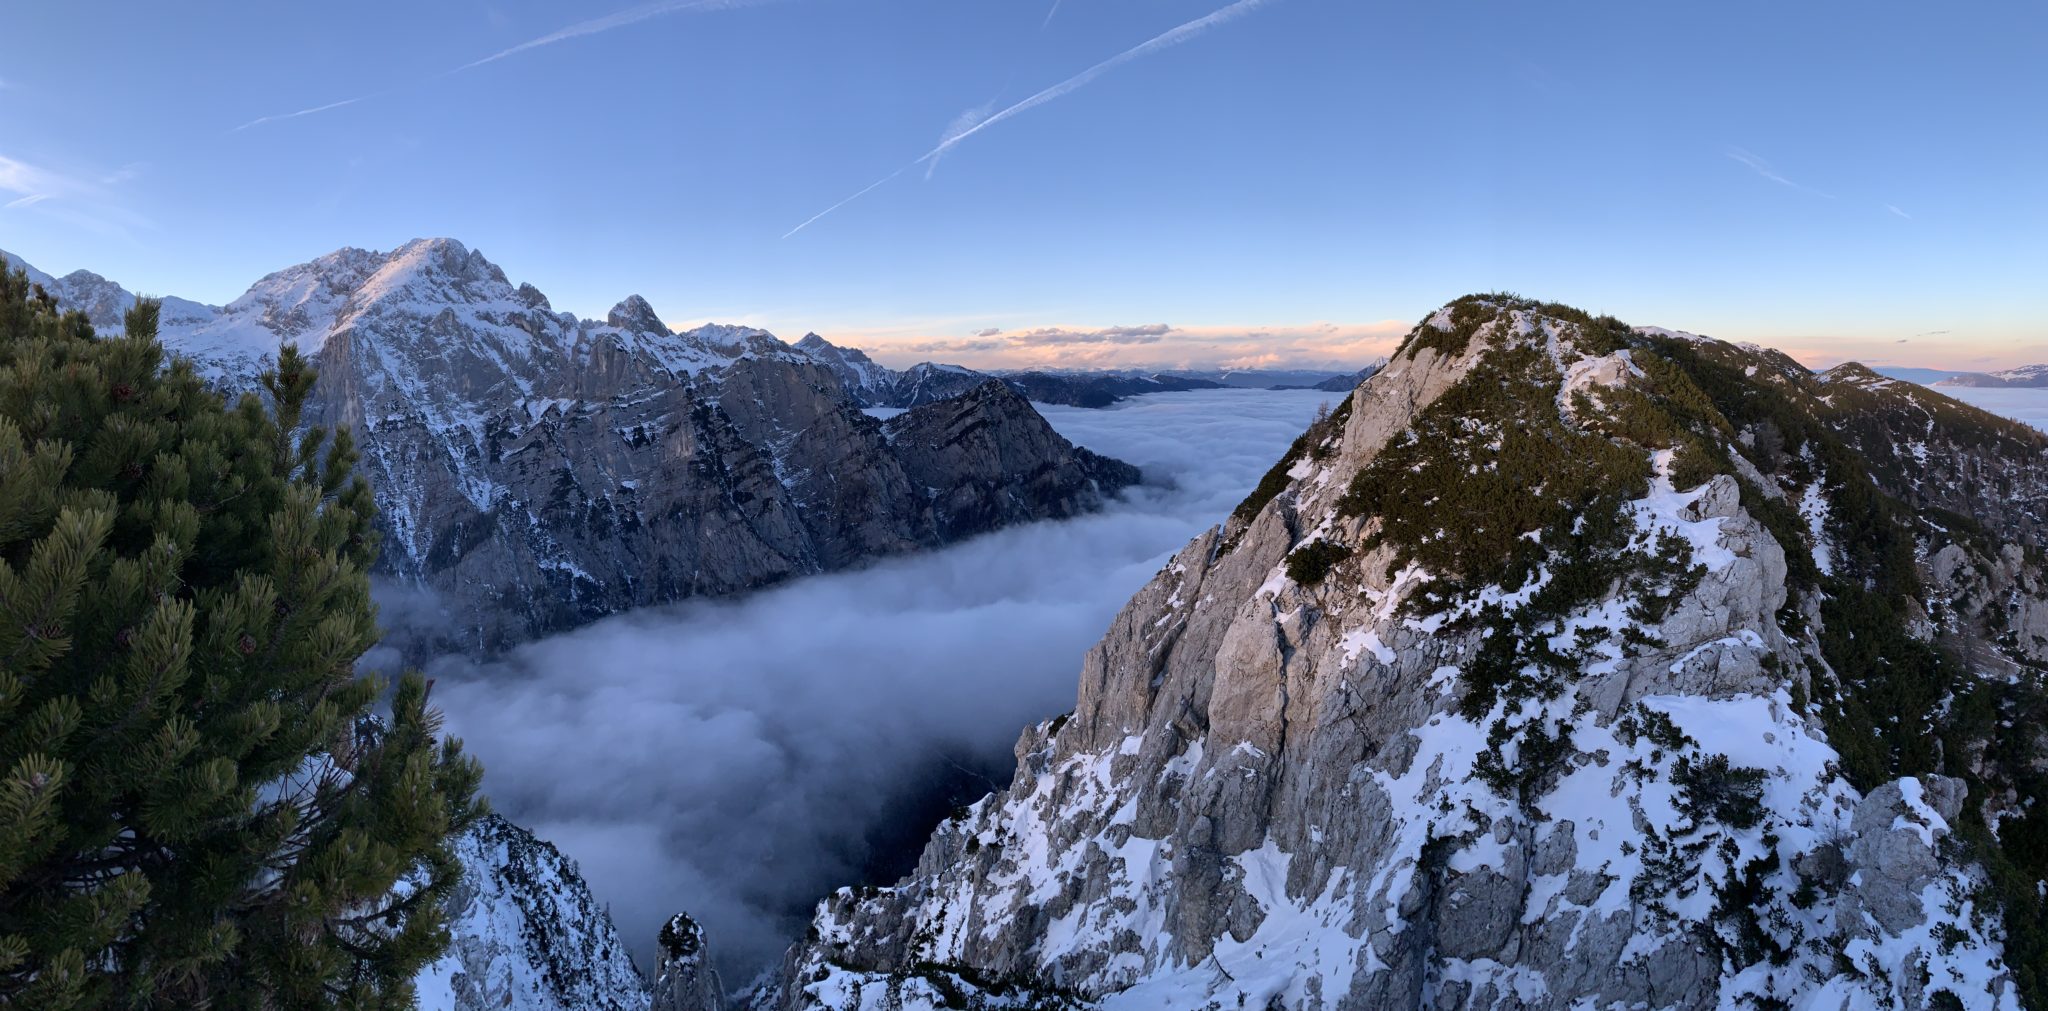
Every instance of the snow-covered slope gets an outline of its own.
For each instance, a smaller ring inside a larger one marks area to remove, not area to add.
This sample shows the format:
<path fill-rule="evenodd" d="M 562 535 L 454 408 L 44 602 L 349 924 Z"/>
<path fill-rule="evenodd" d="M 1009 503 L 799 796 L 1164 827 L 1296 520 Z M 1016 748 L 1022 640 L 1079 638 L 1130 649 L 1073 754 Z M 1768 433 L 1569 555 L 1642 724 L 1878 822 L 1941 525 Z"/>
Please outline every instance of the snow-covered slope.
<path fill-rule="evenodd" d="M 495 815 L 487 815 L 456 841 L 455 851 L 464 868 L 461 880 L 447 900 L 451 944 L 445 955 L 415 978 L 420 1011 L 721 1011 L 724 995 L 700 931 L 687 915 L 674 916 L 660 934 L 660 961 L 651 987 L 631 960 L 606 909 L 595 902 L 577 866 L 550 843 Z"/>
<path fill-rule="evenodd" d="M 633 964 L 606 911 L 594 901 L 575 864 L 552 845 L 495 815 L 487 815 L 458 840 L 455 848 L 465 872 L 448 901 L 451 949 L 416 979 L 421 1011 L 648 1011 L 651 1002 L 647 984 Z"/>
<path fill-rule="evenodd" d="M 2044 755 L 2038 723 L 1986 714 L 2040 711 L 2044 645 L 2027 626 L 2043 601 L 2041 564 L 1959 514 L 1914 514 L 1863 468 L 1832 398 L 1843 377 L 1817 378 L 1766 353 L 1498 295 L 1459 300 L 1418 326 L 1389 365 L 1298 443 L 1226 525 L 1190 543 L 1130 603 L 1083 663 L 1076 710 L 1023 733 L 1014 783 L 939 827 L 912 875 L 892 888 L 840 891 L 753 1002 L 778 1010 L 988 1007 L 1211 1008 L 2015 1008 L 2044 968 L 2035 834 Z M 1980 450 L 2010 467 L 2039 470 L 2048 439 Z M 1958 444 L 1983 416 L 1940 414 L 1934 436 Z"/>

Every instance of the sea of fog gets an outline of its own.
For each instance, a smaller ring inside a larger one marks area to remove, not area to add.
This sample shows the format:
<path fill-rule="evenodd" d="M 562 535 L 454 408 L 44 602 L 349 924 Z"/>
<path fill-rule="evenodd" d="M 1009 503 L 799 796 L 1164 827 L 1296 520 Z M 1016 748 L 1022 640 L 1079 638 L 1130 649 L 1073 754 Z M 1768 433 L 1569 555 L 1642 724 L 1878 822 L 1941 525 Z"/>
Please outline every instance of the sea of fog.
<path fill-rule="evenodd" d="M 2021 421 L 2040 429 L 2048 430 L 2048 388 L 1988 388 L 1949 386 L 1935 386 L 1935 391 L 1993 413 Z"/>
<path fill-rule="evenodd" d="M 677 910 L 699 917 L 730 980 L 742 981 L 777 959 L 823 894 L 876 872 L 876 860 L 924 835 L 938 815 L 916 803 L 939 783 L 977 793 L 1008 781 L 1019 730 L 1071 708 L 1081 659 L 1128 598 L 1181 546 L 1227 514 L 1335 393 L 1217 390 L 1146 395 L 1103 410 L 1039 406 L 1069 440 L 1143 467 L 1148 480 L 1098 515 L 1013 528 L 934 552 L 800 581 L 738 600 L 643 609 L 526 646 L 486 667 L 448 659 L 432 666 L 449 726 L 487 766 L 485 788 L 496 809 L 572 855 L 646 968 L 659 924 Z"/>

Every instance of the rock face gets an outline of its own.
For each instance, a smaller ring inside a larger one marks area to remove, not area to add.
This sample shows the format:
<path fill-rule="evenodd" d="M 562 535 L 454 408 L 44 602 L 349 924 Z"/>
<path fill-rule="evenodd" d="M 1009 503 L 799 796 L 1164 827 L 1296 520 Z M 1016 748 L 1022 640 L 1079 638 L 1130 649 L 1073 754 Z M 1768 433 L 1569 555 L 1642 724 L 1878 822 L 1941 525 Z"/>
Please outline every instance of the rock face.
<path fill-rule="evenodd" d="M 377 498 L 384 538 L 381 566 L 398 585 L 431 591 L 432 607 L 387 608 L 387 625 L 414 651 L 457 649 L 482 654 L 640 605 L 739 592 L 881 556 L 937 546 L 1007 525 L 1089 511 L 1136 478 L 1133 469 L 1071 447 L 1021 397 L 987 391 L 949 404 L 988 381 L 964 370 L 914 370 L 917 409 L 886 424 L 861 412 L 864 356 L 812 339 L 793 347 L 760 330 L 716 325 L 672 333 L 643 298 L 629 297 L 598 322 L 555 312 L 538 289 L 512 283 L 482 255 L 450 239 L 417 240 L 387 254 L 349 248 L 268 276 L 226 308 L 168 303 L 160 337 L 224 386 L 246 386 L 283 341 L 315 355 L 320 376 L 310 420 L 350 427 Z M 78 274 L 45 285 L 115 328 L 134 297 L 95 276 Z"/>
<path fill-rule="evenodd" d="M 593 900 L 576 867 L 553 846 L 497 816 L 486 816 L 457 842 L 457 854 L 464 866 L 463 878 L 448 901 L 451 948 L 417 979 L 421 1011 L 648 1011 L 651 1003 L 647 985 L 632 963 L 606 911 Z M 714 1005 L 677 1005 L 693 1011 Z"/>
<path fill-rule="evenodd" d="M 1991 828 L 2030 809 L 2042 752 L 2035 728 L 1995 729 L 1946 759 L 1933 735 L 1970 736 L 1945 714 L 1976 693 L 2039 701 L 2036 687 L 1954 663 L 1927 643 L 1945 627 L 2004 622 L 2001 607 L 1927 618 L 1926 558 L 1953 572 L 2008 562 L 2039 586 L 2038 566 L 1900 510 L 1860 467 L 1821 379 L 1756 380 L 1768 353 L 1500 296 L 1459 300 L 1419 325 L 1389 364 L 1303 439 L 1230 523 L 1191 542 L 1132 599 L 1082 665 L 1076 710 L 1023 733 L 1014 782 L 939 827 L 912 875 L 892 888 L 839 891 L 753 1005 L 783 1010 L 965 1007 L 1359 1009 L 1404 1008 L 2020 1007 L 2012 960 L 2040 959 L 2001 924 L 2026 922 L 2033 885 L 1999 870 L 2009 907 L 1991 898 Z M 2004 459 L 2014 468 L 2040 467 L 2039 441 Z"/>
<path fill-rule="evenodd" d="M 553 845 L 495 815 L 487 815 L 458 840 L 455 849 L 464 869 L 460 884 L 447 900 L 451 945 L 446 954 L 416 978 L 420 1011 L 724 1011 L 725 995 L 700 929 L 688 915 L 676 914 L 659 935 L 659 963 L 652 987 L 631 961 L 607 910 L 595 902 L 576 865 Z"/>
<path fill-rule="evenodd" d="M 653 989 L 652 1011 L 721 1011 L 725 1006 L 725 992 L 718 975 L 711 966 L 701 927 L 687 915 L 677 913 L 664 927 L 659 938 L 661 960 Z"/>
<path fill-rule="evenodd" d="M 1060 519 L 1081 511 L 1080 507 L 1062 509 L 1059 503 L 1073 501 L 1067 489 L 1094 486 L 1120 488 L 1135 484 L 1141 476 L 1135 467 L 1069 444 L 1048 427 L 1023 397 L 999 380 L 987 380 L 965 393 L 912 410 L 884 421 L 881 430 L 911 485 L 935 490 L 931 505 L 941 538 L 951 540 L 994 528 L 1029 502 L 1052 503 L 1045 515 Z"/>

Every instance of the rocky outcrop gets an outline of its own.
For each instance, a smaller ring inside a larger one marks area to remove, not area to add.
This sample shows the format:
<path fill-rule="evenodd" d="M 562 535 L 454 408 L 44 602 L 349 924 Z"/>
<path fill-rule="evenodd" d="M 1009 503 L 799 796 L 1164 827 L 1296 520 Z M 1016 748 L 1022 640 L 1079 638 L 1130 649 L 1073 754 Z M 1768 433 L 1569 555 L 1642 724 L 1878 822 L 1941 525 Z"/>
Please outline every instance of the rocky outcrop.
<path fill-rule="evenodd" d="M 451 650 L 482 654 L 641 605 L 742 592 L 786 579 L 943 544 L 1011 524 L 1087 512 L 1137 478 L 1134 471 L 1067 444 L 1022 398 L 985 395 L 944 402 L 987 381 L 964 370 L 913 370 L 919 407 L 885 425 L 859 411 L 860 356 L 813 339 L 793 347 L 758 329 L 714 325 L 673 333 L 644 298 L 629 296 L 598 322 L 555 312 L 537 288 L 513 284 L 481 254 L 449 239 L 417 240 L 389 253 L 349 249 L 270 275 L 225 308 L 183 303 L 163 321 L 162 341 L 226 387 L 246 387 L 284 341 L 314 355 L 320 376 L 309 417 L 352 430 L 378 503 L 384 538 L 380 565 L 395 586 L 419 591 L 385 615 L 397 644 L 416 653 Z M 114 327 L 134 297 L 90 276 L 59 280 L 40 277 Z"/>
<path fill-rule="evenodd" d="M 1135 484 L 1141 476 L 1135 467 L 1068 444 L 1045 424 L 1024 398 L 999 380 L 988 380 L 959 396 L 914 409 L 883 422 L 881 431 L 912 486 L 932 489 L 932 506 L 941 537 L 950 540 L 995 528 L 1029 503 L 1073 501 L 1070 489 L 1091 486 L 1120 488 Z M 1043 515 L 1061 519 L 1080 511 L 1055 509 Z"/>
<path fill-rule="evenodd" d="M 687 915 L 677 913 L 663 928 L 659 936 L 660 960 L 653 988 L 652 1011 L 722 1011 L 725 1007 L 725 991 L 712 965 L 701 927 Z"/>
<path fill-rule="evenodd" d="M 1836 1006 L 2016 1008 L 2019 1000 L 1985 870 L 1957 841 L 1956 827 L 1979 813 L 1963 779 L 1912 769 L 1921 715 L 1873 727 L 1846 694 L 1863 689 L 1901 699 L 1911 636 L 1876 644 L 1828 628 L 1866 620 L 1854 609 L 1924 599 L 1894 562 L 1930 529 L 1874 506 L 1863 550 L 1841 545 L 1863 494 L 1823 427 L 1799 428 L 1784 461 L 1763 460 L 1736 438 L 1769 388 L 1723 389 L 1682 338 L 1505 297 L 1462 299 L 1419 326 L 1389 365 L 1307 435 L 1236 519 L 1185 547 L 1130 602 L 1083 663 L 1075 711 L 1024 733 L 1014 782 L 939 826 L 912 874 L 894 887 L 835 894 L 754 1005 L 779 1010 L 966 1007 L 1000 994 L 1017 1005 L 1284 1009 Z M 1804 524 L 1792 505 L 1818 485 L 1835 517 Z M 1951 679 L 1934 696 L 1994 683 L 1927 661 Z M 1872 758 L 1873 733 L 1893 750 Z"/>
<path fill-rule="evenodd" d="M 649 1011 L 648 987 L 633 964 L 606 911 L 592 897 L 575 864 L 552 845 L 500 817 L 487 815 L 456 841 L 455 851 L 464 868 L 460 882 L 447 900 L 451 945 L 446 954 L 416 979 L 421 1011 Z M 714 1005 L 679 1005 L 691 1011 Z"/>
<path fill-rule="evenodd" d="M 455 853 L 463 868 L 459 883 L 445 901 L 451 945 L 445 954 L 415 979 L 421 1011 L 724 1011 L 725 993 L 699 926 L 686 914 L 674 915 L 659 933 L 656 970 L 651 987 L 631 960 L 607 909 L 595 902 L 577 866 L 553 845 L 496 815 L 487 815 L 455 841 Z"/>

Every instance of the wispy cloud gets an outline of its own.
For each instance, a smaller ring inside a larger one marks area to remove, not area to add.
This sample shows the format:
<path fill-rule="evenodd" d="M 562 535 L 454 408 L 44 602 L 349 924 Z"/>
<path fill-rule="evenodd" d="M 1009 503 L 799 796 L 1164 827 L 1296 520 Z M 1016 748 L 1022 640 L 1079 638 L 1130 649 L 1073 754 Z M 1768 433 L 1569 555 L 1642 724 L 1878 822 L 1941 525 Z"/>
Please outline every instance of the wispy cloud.
<path fill-rule="evenodd" d="M 137 165 L 112 173 L 76 173 L 53 169 L 0 154 L 0 211 L 34 210 L 79 228 L 132 239 L 131 229 L 150 225 L 148 220 L 125 207 L 113 187 L 132 178 Z"/>
<path fill-rule="evenodd" d="M 1747 150 L 1737 147 L 1731 147 L 1724 152 L 1727 157 L 1749 168 L 1763 178 L 1783 186 L 1826 198 L 1833 199 L 1832 195 L 1795 182 L 1776 171 L 1767 161 Z"/>
<path fill-rule="evenodd" d="M 1063 0 L 1054 0 L 1049 9 L 1041 25 L 1041 31 L 1050 25 L 1059 10 Z"/>
<path fill-rule="evenodd" d="M 705 13 L 760 5 L 774 0 L 656 0 L 564 27 L 442 72 L 435 78 L 444 78 L 560 42 L 590 36 L 656 18 L 683 13 Z M 231 132 L 239 132 L 261 125 L 323 113 L 389 94 L 398 89 L 385 89 L 291 112 L 259 117 L 234 128 Z"/>
<path fill-rule="evenodd" d="M 130 162 L 100 177 L 100 181 L 103 185 L 116 186 L 129 182 L 141 176 L 143 172 L 149 165 L 145 162 Z"/>
<path fill-rule="evenodd" d="M 954 119 L 942 136 L 942 149 L 945 145 L 944 141 L 964 134 L 976 128 L 992 115 L 995 105 L 995 99 L 987 102 L 963 112 Z M 940 159 L 934 156 L 926 164 L 925 179 L 930 179 L 938 166 Z"/>
<path fill-rule="evenodd" d="M 1156 343 L 1176 330 L 1171 326 L 1162 323 L 1136 326 L 1113 326 L 1104 328 L 1083 330 L 1061 327 L 1050 327 L 1021 331 L 1009 336 L 1013 343 L 1026 346 L 1040 346 L 1074 344 L 1133 344 Z"/>
<path fill-rule="evenodd" d="M 1189 21 L 1117 54 L 997 112 L 977 119 L 969 126 L 961 127 L 962 119 L 957 118 L 935 147 L 911 163 L 801 223 L 782 236 L 788 238 L 827 215 L 900 175 L 915 165 L 932 163 L 966 139 L 1022 113 L 1072 93 L 1122 65 L 1190 40 L 1205 32 L 1242 16 L 1273 0 L 1239 0 L 1206 16 Z"/>
<path fill-rule="evenodd" d="M 1946 329 L 1933 330 L 1917 333 L 1912 336 L 1919 337 L 1948 334 L 1952 331 Z"/>
<path fill-rule="evenodd" d="M 1895 215 L 1901 218 L 1910 220 L 1912 216 L 1898 207 L 1891 204 L 1887 203 L 1883 205 L 1886 210 Z"/>
<path fill-rule="evenodd" d="M 34 194 L 49 184 L 47 174 L 29 164 L 0 155 L 0 191 L 5 191 L 28 195 Z"/>

